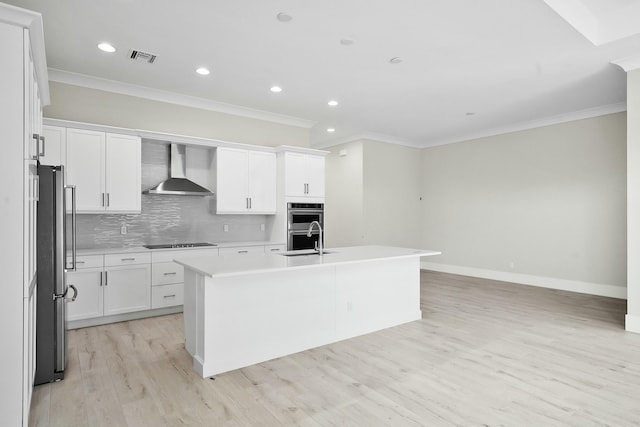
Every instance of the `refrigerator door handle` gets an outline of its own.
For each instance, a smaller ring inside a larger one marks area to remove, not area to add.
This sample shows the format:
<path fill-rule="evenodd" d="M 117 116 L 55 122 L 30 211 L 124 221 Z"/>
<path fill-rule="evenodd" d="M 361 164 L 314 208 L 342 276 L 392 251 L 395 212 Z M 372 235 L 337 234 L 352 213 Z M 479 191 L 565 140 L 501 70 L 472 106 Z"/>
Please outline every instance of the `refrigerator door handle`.
<path fill-rule="evenodd" d="M 65 296 L 66 300 L 71 301 L 73 301 L 72 302 L 76 300 L 78 293 L 77 289 L 74 285 L 70 284 L 69 287 L 65 293 Z M 67 298 L 66 295 L 68 293 L 68 289 L 70 288 L 73 289 L 74 293 L 72 297 L 71 298 Z"/>
<path fill-rule="evenodd" d="M 76 300 L 78 293 L 77 289 L 74 285 L 70 284 L 66 289 L 64 293 L 60 294 L 54 294 L 53 296 L 53 300 L 56 300 L 61 298 L 72 302 Z M 69 290 L 69 288 L 73 289 L 74 293 L 72 297 L 68 299 L 67 295 Z"/>
<path fill-rule="evenodd" d="M 77 238 L 76 203 L 76 185 L 66 185 L 65 188 L 71 189 L 72 205 L 71 213 L 72 235 L 72 267 L 69 271 L 77 271 L 77 244 L 76 246 Z"/>

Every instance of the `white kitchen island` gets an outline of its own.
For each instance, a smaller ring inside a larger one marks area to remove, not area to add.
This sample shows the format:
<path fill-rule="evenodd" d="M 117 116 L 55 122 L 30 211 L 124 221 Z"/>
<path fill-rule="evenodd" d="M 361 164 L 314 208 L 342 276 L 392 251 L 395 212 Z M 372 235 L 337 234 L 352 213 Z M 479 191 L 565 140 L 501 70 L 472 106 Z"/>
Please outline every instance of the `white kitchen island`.
<path fill-rule="evenodd" d="M 195 369 L 203 378 L 334 342 L 420 319 L 420 257 L 441 254 L 435 251 L 379 246 L 362 246 L 331 249 L 324 255 L 286 256 L 278 254 L 240 255 L 175 259 L 185 267 L 184 316 L 186 350 L 193 356 Z"/>

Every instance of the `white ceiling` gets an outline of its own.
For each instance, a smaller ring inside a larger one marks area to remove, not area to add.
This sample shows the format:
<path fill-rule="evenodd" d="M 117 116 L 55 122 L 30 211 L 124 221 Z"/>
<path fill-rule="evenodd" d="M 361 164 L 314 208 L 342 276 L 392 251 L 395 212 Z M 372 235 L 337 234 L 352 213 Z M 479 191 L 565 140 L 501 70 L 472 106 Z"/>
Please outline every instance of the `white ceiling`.
<path fill-rule="evenodd" d="M 418 146 L 436 145 L 560 120 L 623 110 L 626 97 L 626 74 L 610 61 L 640 54 L 640 0 L 328 0 L 318 1 L 282 0 L 108 0 L 100 1 L 2 0 L 43 14 L 47 59 L 52 79 L 167 99 L 287 123 L 311 126 L 312 144 L 320 147 L 357 137 L 366 137 Z M 158 55 L 154 65 L 129 60 L 127 56 L 130 47 Z M 108 40 L 119 50 L 113 54 L 102 53 L 95 45 Z M 198 66 L 209 66 L 212 75 L 204 77 L 193 72 Z M 282 11 L 294 18 L 285 24 L 275 18 Z M 284 88 L 280 94 L 270 93 L 269 88 L 276 84 Z M 326 106 L 330 98 L 340 101 L 339 107 Z M 355 42 L 348 47 L 339 42 L 345 37 Z M 388 63 L 393 56 L 404 59 L 400 64 Z M 328 126 L 337 129 L 333 134 L 326 133 Z"/>

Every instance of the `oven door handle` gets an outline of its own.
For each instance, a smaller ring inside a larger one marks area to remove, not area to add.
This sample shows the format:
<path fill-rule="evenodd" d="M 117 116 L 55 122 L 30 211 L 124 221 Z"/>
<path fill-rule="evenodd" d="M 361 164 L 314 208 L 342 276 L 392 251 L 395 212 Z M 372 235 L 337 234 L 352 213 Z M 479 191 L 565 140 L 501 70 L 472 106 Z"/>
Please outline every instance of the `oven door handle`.
<path fill-rule="evenodd" d="M 320 209 L 321 210 L 312 209 L 308 209 L 310 210 L 289 210 L 288 213 L 291 214 L 323 214 L 324 211 Z"/>
<path fill-rule="evenodd" d="M 305 230 L 290 230 L 289 233 L 291 235 L 307 235 L 309 231 Z M 311 234 L 314 235 L 319 235 L 319 229 L 318 231 L 317 228 L 313 230 Z"/>

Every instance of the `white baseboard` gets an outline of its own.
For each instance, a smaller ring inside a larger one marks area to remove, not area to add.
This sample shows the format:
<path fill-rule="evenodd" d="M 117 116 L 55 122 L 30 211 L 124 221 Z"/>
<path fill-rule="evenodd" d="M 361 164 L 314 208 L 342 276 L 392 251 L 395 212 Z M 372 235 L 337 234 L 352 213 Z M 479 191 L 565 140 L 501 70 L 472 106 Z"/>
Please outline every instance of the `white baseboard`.
<path fill-rule="evenodd" d="M 627 314 L 625 317 L 625 327 L 626 331 L 638 333 L 640 333 L 640 315 L 633 315 Z"/>
<path fill-rule="evenodd" d="M 589 294 L 622 299 L 627 299 L 627 287 L 562 279 L 508 272 L 436 263 L 423 261 L 421 264 L 422 269 L 482 278 L 515 283 L 546 288 Z M 640 331 L 640 319 L 637 324 L 637 330 Z"/>

